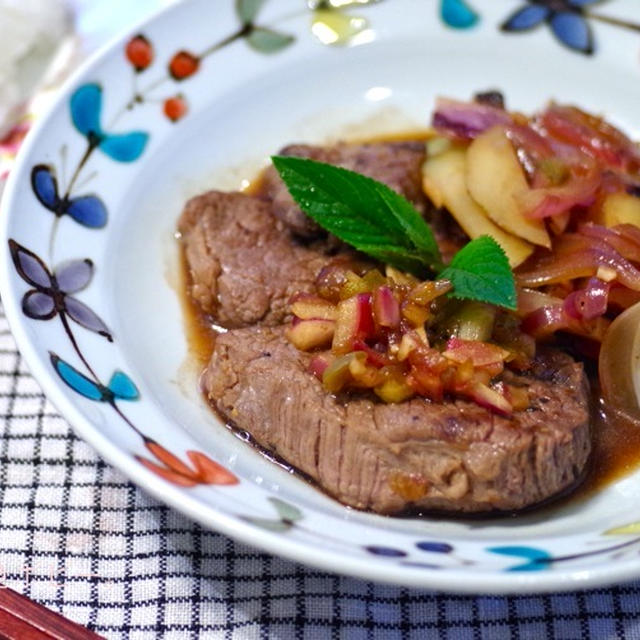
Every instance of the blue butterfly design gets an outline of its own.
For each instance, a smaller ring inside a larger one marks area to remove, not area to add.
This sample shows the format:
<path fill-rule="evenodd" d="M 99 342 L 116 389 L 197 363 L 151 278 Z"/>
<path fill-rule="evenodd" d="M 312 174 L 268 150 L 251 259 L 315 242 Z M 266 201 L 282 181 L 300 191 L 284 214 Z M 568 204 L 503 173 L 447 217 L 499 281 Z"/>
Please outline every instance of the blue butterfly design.
<path fill-rule="evenodd" d="M 575 51 L 587 54 L 592 54 L 595 46 L 591 29 L 585 17 L 585 10 L 590 5 L 598 3 L 603 0 L 556 0 L 552 2 L 548 0 L 529 0 L 529 4 L 517 10 L 501 25 L 501 29 L 506 32 L 522 32 L 535 28 L 544 22 L 548 23 L 554 35 L 560 43 Z"/>
<path fill-rule="evenodd" d="M 448 554 L 453 552 L 454 548 L 451 544 L 447 543 L 440 542 L 434 541 L 419 541 L 414 544 L 420 550 L 433 553 L 437 553 Z"/>
<path fill-rule="evenodd" d="M 88 399 L 99 402 L 106 402 L 113 405 L 116 400 L 137 400 L 140 396 L 138 389 L 129 376 L 121 371 L 115 371 L 106 386 L 95 382 L 84 375 L 54 353 L 50 352 L 50 360 L 54 368 L 62 380 L 73 390 Z"/>
<path fill-rule="evenodd" d="M 90 147 L 99 149 L 113 160 L 126 163 L 136 161 L 143 152 L 149 138 L 148 133 L 137 131 L 124 134 L 113 134 L 105 132 L 102 128 L 100 122 L 102 107 L 102 88 L 97 84 L 87 84 L 78 88 L 71 97 L 70 106 L 72 122 L 78 131 L 87 137 Z"/>
<path fill-rule="evenodd" d="M 33 167 L 31 173 L 31 184 L 33 192 L 40 203 L 58 217 L 66 214 L 82 225 L 91 228 L 100 228 L 106 225 L 108 214 L 104 204 L 96 195 L 87 195 L 73 198 L 68 196 L 60 197 L 58 189 L 58 184 L 52 167 L 42 164 Z"/>
<path fill-rule="evenodd" d="M 525 562 L 510 567 L 505 570 L 509 572 L 536 571 L 547 570 L 553 561 L 552 556 L 547 552 L 541 549 L 525 546 L 505 546 L 501 547 L 494 547 L 486 549 L 493 553 L 519 558 L 524 560 Z"/>
<path fill-rule="evenodd" d="M 31 319 L 47 321 L 59 315 L 65 327 L 67 317 L 86 329 L 101 335 L 111 342 L 113 338 L 107 326 L 93 310 L 74 296 L 88 286 L 93 276 L 94 270 L 93 262 L 88 259 L 73 260 L 62 263 L 52 272 L 39 256 L 10 238 L 8 242 L 12 260 L 19 275 L 31 287 L 22 297 L 22 309 L 24 314 Z"/>
<path fill-rule="evenodd" d="M 376 545 L 371 545 L 362 547 L 369 553 L 378 556 L 386 557 L 391 558 L 400 558 L 405 557 L 408 555 L 405 551 L 391 547 L 382 546 Z"/>

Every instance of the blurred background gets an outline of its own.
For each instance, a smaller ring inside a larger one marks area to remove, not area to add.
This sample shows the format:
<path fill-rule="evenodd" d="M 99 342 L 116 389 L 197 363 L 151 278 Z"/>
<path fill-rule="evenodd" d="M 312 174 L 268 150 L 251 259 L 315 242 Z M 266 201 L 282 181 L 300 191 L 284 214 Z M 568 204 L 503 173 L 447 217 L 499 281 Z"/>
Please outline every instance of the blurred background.
<path fill-rule="evenodd" d="M 0 0 L 0 134 L 0 193 L 20 144 L 34 120 L 44 111 L 58 88 L 69 74 L 89 56 L 117 34 L 165 6 L 178 0 Z"/>

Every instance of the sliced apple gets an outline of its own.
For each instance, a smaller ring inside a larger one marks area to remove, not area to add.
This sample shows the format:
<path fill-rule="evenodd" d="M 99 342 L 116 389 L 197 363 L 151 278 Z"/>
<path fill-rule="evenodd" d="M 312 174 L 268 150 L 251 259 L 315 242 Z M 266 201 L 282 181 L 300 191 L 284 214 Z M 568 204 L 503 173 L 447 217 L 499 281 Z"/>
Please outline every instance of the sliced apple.
<path fill-rule="evenodd" d="M 365 340 L 374 336 L 375 330 L 371 301 L 371 293 L 360 293 L 339 303 L 337 309 L 337 315 L 331 351 L 335 354 L 344 354 L 352 351 L 355 342 L 359 340 Z"/>
<path fill-rule="evenodd" d="M 533 250 L 532 245 L 506 232 L 490 220 L 483 208 L 471 198 L 466 185 L 466 151 L 459 148 L 454 148 L 433 157 L 429 157 L 423 166 L 423 190 L 436 207 L 446 207 L 470 238 L 475 238 L 482 235 L 490 235 L 502 246 L 512 267 L 516 267 L 527 259 Z"/>
<path fill-rule="evenodd" d="M 331 343 L 334 333 L 336 324 L 333 320 L 318 319 L 296 320 L 287 329 L 285 334 L 289 341 L 298 349 L 304 351 L 308 351 L 321 346 L 327 346 Z"/>
<path fill-rule="evenodd" d="M 621 224 L 632 224 L 640 228 L 640 198 L 631 194 L 623 192 L 609 194 L 604 200 L 602 206 L 602 224 L 607 227 L 612 227 Z"/>
<path fill-rule="evenodd" d="M 543 220 L 525 218 L 517 202 L 518 195 L 529 190 L 526 178 L 515 151 L 502 126 L 496 126 L 483 133 L 472 142 L 467 151 L 466 174 L 467 187 L 473 199 L 484 208 L 491 219 L 506 231 L 534 244 L 550 248 L 550 239 Z"/>
<path fill-rule="evenodd" d="M 467 360 L 471 360 L 475 367 L 483 367 L 494 364 L 502 364 L 509 355 L 509 352 L 497 345 L 491 343 L 474 340 L 465 340 L 454 337 L 448 340 L 446 349 L 442 355 L 451 361 L 462 364 Z"/>
<path fill-rule="evenodd" d="M 291 305 L 291 312 L 300 319 L 307 320 L 312 319 L 335 320 L 337 313 L 337 306 L 323 298 L 309 294 L 301 294 Z"/>

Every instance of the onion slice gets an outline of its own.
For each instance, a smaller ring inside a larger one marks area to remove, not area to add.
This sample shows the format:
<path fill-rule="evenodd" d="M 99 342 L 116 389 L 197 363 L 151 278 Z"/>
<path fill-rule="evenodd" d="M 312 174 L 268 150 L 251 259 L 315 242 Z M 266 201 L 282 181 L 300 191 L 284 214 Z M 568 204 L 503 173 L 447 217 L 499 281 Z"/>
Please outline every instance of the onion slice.
<path fill-rule="evenodd" d="M 541 308 L 547 306 L 553 306 L 562 305 L 563 301 L 561 298 L 544 293 L 535 289 L 521 288 L 518 289 L 517 308 L 517 312 L 520 317 L 524 317 Z"/>
<path fill-rule="evenodd" d="M 607 318 L 599 316 L 591 320 L 579 320 L 572 317 L 567 313 L 563 305 L 544 306 L 524 318 L 521 325 L 521 330 L 539 340 L 543 340 L 548 338 L 557 331 L 564 331 L 571 334 L 584 337 L 597 342 L 601 342 L 607 334 L 610 322 Z"/>
<path fill-rule="evenodd" d="M 604 315 L 607 312 L 610 284 L 603 281 L 598 278 L 590 278 L 585 288 L 574 291 L 566 297 L 563 304 L 565 312 L 574 319 L 583 320 L 592 320 L 597 317 Z"/>
<path fill-rule="evenodd" d="M 440 133 L 449 135 L 462 140 L 470 140 L 494 126 L 500 124 L 508 124 L 512 122 L 510 114 L 505 110 L 486 104 L 475 102 L 463 102 L 438 97 L 432 119 L 432 125 Z"/>
<path fill-rule="evenodd" d="M 601 181 L 600 173 L 595 165 L 580 175 L 571 170 L 571 176 L 563 185 L 531 189 L 518 195 L 517 200 L 525 216 L 532 219 L 536 219 L 560 215 L 568 212 L 575 206 L 588 206 L 592 204 Z"/>
<path fill-rule="evenodd" d="M 564 142 L 574 145 L 598 160 L 601 164 L 630 173 L 636 172 L 640 163 L 640 153 L 632 141 L 623 133 L 599 117 L 587 113 L 575 107 L 552 104 L 540 115 L 540 122 L 548 134 Z"/>
<path fill-rule="evenodd" d="M 578 278 L 595 276 L 599 268 L 606 267 L 616 272 L 617 279 L 621 284 L 635 291 L 640 291 L 640 271 L 607 242 L 599 238 L 589 237 L 576 233 L 566 233 L 556 239 L 553 254 L 545 256 L 529 267 L 528 271 L 520 271 L 516 274 L 518 283 L 522 287 L 534 288 L 546 285 L 559 283 Z"/>
<path fill-rule="evenodd" d="M 592 223 L 585 223 L 580 226 L 578 230 L 580 234 L 589 237 L 596 238 L 605 242 L 612 247 L 624 258 L 633 262 L 640 263 L 640 229 L 630 224 L 624 224 L 615 226 L 610 228 Z"/>
<path fill-rule="evenodd" d="M 603 341 L 599 359 L 599 376 L 603 394 L 605 401 L 614 411 L 619 412 L 634 420 L 640 420 L 640 302 L 628 309 L 615 319 L 609 328 Z"/>

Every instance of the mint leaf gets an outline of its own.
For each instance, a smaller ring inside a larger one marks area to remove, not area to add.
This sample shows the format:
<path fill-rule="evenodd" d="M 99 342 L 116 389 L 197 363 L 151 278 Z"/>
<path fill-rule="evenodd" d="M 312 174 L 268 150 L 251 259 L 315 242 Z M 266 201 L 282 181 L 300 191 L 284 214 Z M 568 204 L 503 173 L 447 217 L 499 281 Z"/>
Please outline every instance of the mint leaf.
<path fill-rule="evenodd" d="M 476 300 L 516 310 L 517 300 L 514 278 L 508 260 L 504 251 L 496 241 L 489 236 L 480 236 L 469 243 L 456 253 L 450 264 L 438 274 L 440 278 L 450 280 L 453 286 L 452 297 Z"/>
<path fill-rule="evenodd" d="M 385 185 L 361 174 L 328 164 L 291 156 L 273 156 L 272 161 L 293 198 L 302 210 L 326 230 L 361 251 L 383 262 L 418 275 L 423 275 L 428 270 L 439 270 L 442 266 L 438 245 L 430 228 L 411 204 L 403 197 Z"/>
<path fill-rule="evenodd" d="M 450 280 L 453 286 L 452 297 L 475 300 L 514 309 L 517 303 L 514 277 L 503 249 L 491 236 L 482 236 L 470 242 L 457 253 L 449 265 L 444 269 L 435 238 L 430 228 L 411 204 L 403 197 L 382 183 L 357 173 L 328 164 L 291 156 L 273 156 L 272 161 L 292 196 L 301 209 L 322 227 L 348 244 L 380 261 L 422 277 L 427 270 L 438 272 L 440 278 Z"/>

